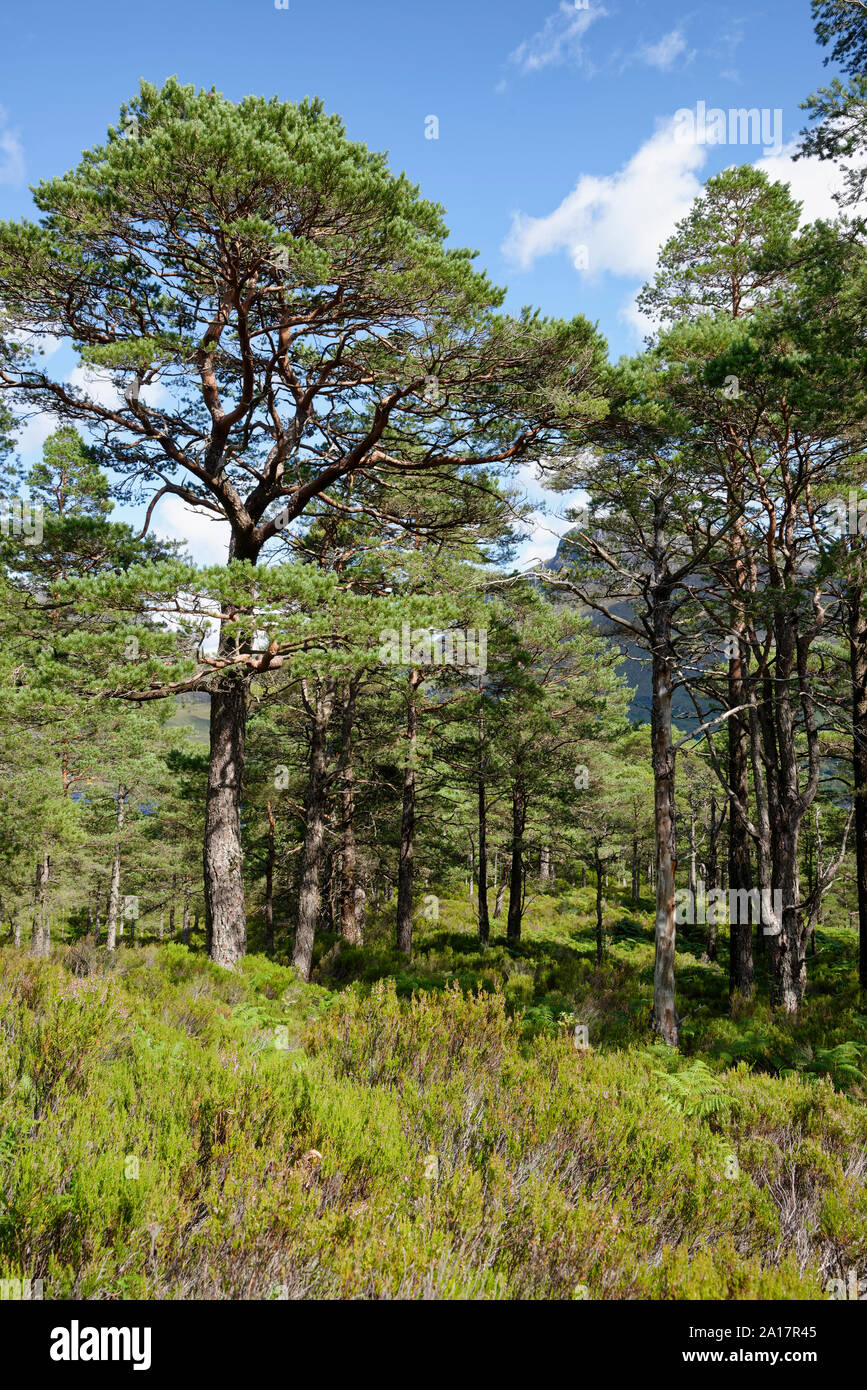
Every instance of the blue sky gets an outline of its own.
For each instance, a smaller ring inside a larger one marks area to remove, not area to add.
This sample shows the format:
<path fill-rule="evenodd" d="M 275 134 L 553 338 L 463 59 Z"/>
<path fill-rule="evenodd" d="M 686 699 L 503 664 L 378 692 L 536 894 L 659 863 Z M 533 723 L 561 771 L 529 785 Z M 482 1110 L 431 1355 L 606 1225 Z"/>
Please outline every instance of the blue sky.
<path fill-rule="evenodd" d="M 756 162 L 790 183 L 809 217 L 831 214 L 832 170 L 813 162 L 791 163 L 794 138 L 804 122 L 798 103 L 828 75 L 813 36 L 809 0 L 689 4 L 682 0 L 394 0 L 290 0 L 286 10 L 269 0 L 163 0 L 133 4 L 104 0 L 44 0 L 36 6 L 5 7 L 0 22 L 0 217 L 22 217 L 33 211 L 28 185 L 72 167 L 85 146 L 99 142 L 143 77 L 158 84 L 174 73 L 181 81 L 219 89 L 234 100 L 251 91 L 292 101 L 313 93 L 344 118 L 350 136 L 390 152 L 391 163 L 419 183 L 425 196 L 444 204 L 454 243 L 473 246 L 495 282 L 509 287 L 508 308 L 530 303 L 555 316 L 583 313 L 600 323 L 615 356 L 640 348 L 644 329 L 634 309 L 635 291 L 652 272 L 656 248 L 687 210 L 707 176 L 732 163 Z M 765 110 L 771 148 L 750 140 L 716 145 L 684 137 L 675 115 L 702 102 L 709 108 Z M 35 421 L 23 442 L 26 451 L 37 449 L 48 423 Z M 544 539 L 563 527 L 552 520 L 535 538 L 540 555 L 553 549 Z M 198 530 L 187 528 L 196 553 L 205 559 Z M 164 529 L 177 532 L 181 520 L 166 516 Z"/>

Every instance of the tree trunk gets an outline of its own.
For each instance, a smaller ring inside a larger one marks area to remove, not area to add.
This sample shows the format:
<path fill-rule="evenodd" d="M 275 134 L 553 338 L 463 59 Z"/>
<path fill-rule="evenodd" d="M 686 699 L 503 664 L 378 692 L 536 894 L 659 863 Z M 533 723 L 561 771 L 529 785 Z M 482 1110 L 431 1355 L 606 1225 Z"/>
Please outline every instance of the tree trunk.
<path fill-rule="evenodd" d="M 418 712 L 415 695 L 416 690 L 422 679 L 421 672 L 413 669 L 410 673 L 407 713 L 407 748 L 404 777 L 400 838 L 400 850 L 398 876 L 397 917 L 397 950 L 410 959 L 412 952 L 412 913 L 413 901 L 416 768 L 418 725 Z"/>
<path fill-rule="evenodd" d="M 97 947 L 100 943 L 101 927 L 101 887 L 99 879 L 97 877 L 93 892 L 93 912 L 92 914 L 94 943 Z"/>
<path fill-rule="evenodd" d="M 305 831 L 296 933 L 292 959 L 292 964 L 305 981 L 309 980 L 312 967 L 313 949 L 321 895 L 320 885 L 323 859 L 327 781 L 327 735 L 334 702 L 335 682 L 330 679 L 317 679 L 313 702 L 309 700 L 304 686 L 304 700 L 312 720 L 309 775 L 305 814 Z"/>
<path fill-rule="evenodd" d="M 50 872 L 50 856 L 46 851 L 37 863 L 35 879 L 35 892 L 33 926 L 31 945 L 31 952 L 37 957 L 47 957 L 50 953 L 50 926 L 48 921 L 47 894 Z"/>
<path fill-rule="evenodd" d="M 115 951 L 118 929 L 121 864 L 121 833 L 123 829 L 125 817 L 126 789 L 119 786 L 117 797 L 116 825 L 117 831 L 115 841 L 109 890 L 106 920 L 106 950 Z"/>
<path fill-rule="evenodd" d="M 184 946 L 189 946 L 190 942 L 190 886 L 189 881 L 185 879 L 183 885 L 183 906 L 182 929 L 181 939 Z"/>
<path fill-rule="evenodd" d="M 595 962 L 597 967 L 601 964 L 603 951 L 603 908 L 602 885 L 602 865 L 597 849 L 594 845 L 594 864 L 596 880 L 596 951 Z"/>
<path fill-rule="evenodd" d="M 809 927 L 810 947 L 811 955 L 816 956 L 815 926 L 822 921 L 823 888 L 821 883 L 823 852 L 822 839 L 818 808 L 814 808 L 815 822 L 815 832 L 809 832 L 806 837 L 806 845 L 805 864 L 807 876 L 807 901 L 810 905 Z"/>
<path fill-rule="evenodd" d="M 799 839 L 802 821 L 818 790 L 821 772 L 819 741 L 807 664 L 808 647 L 800 630 L 799 615 L 790 604 L 779 605 L 774 624 L 776 642 L 774 723 L 779 766 L 777 806 L 774 821 L 774 888 L 781 893 L 783 930 L 776 942 L 775 981 L 778 1002 L 785 1012 L 793 1014 L 798 1010 L 806 989 L 808 926 L 800 906 Z M 809 776 L 802 792 L 800 783 L 800 771 L 803 760 L 792 696 L 792 676 L 797 675 L 800 711 L 807 749 Z"/>
<path fill-rule="evenodd" d="M 734 592 L 730 612 L 731 630 L 737 644 L 729 659 L 728 680 L 729 709 L 744 706 L 744 687 L 747 671 L 744 661 L 745 596 L 748 592 L 750 576 L 746 557 L 745 526 L 742 517 L 744 489 L 744 464 L 739 458 L 732 458 L 729 491 L 729 503 L 737 517 L 732 533 L 731 544 L 734 580 Z M 747 716 L 741 712 L 728 719 L 728 785 L 731 793 L 748 812 L 748 753 L 751 738 Z M 729 994 L 749 999 L 753 994 L 754 972 L 751 921 L 730 925 Z M 729 804 L 729 843 L 728 876 L 730 891 L 752 889 L 749 832 L 744 819 L 731 798 Z"/>
<path fill-rule="evenodd" d="M 479 881 L 478 902 L 478 918 L 479 940 L 483 948 L 489 944 L 490 930 L 488 896 L 487 806 L 485 774 L 483 753 L 484 747 L 484 720 L 481 708 L 478 721 L 479 731 L 478 812 L 478 877 Z"/>
<path fill-rule="evenodd" d="M 710 893 L 718 888 L 718 845 L 719 827 L 716 817 L 716 798 L 712 794 L 710 804 L 710 814 L 708 832 L 708 849 L 706 869 L 706 899 Z M 718 935 L 717 914 L 713 912 L 708 914 L 707 934 L 706 953 L 709 962 L 717 962 Z"/>
<path fill-rule="evenodd" d="M 275 947 L 274 937 L 273 884 L 275 861 L 275 822 L 270 799 L 266 805 L 268 828 L 266 868 L 266 880 L 264 910 L 265 926 L 265 945 L 267 954 L 273 954 Z"/>
<path fill-rule="evenodd" d="M 513 784 L 512 811 L 512 852 L 509 883 L 509 901 L 507 921 L 507 940 L 512 941 L 520 941 L 523 909 L 523 840 L 526 818 L 526 802 L 520 778 L 516 778 Z"/>
<path fill-rule="evenodd" d="M 505 875 L 497 891 L 494 912 L 494 920 L 499 919 L 502 911 L 502 906 L 509 883 L 510 875 Z"/>
<path fill-rule="evenodd" d="M 653 1027 L 668 1045 L 678 1047 L 679 1023 L 675 1000 L 675 957 L 676 935 L 675 908 L 676 844 L 675 755 L 672 738 L 672 708 L 671 623 L 670 592 L 663 586 L 654 594 L 653 613 L 654 638 L 652 655 L 653 669 L 652 712 L 651 723 L 653 754 L 655 825 L 657 850 L 657 877 L 653 1017 Z"/>
<path fill-rule="evenodd" d="M 488 895 L 487 815 L 485 775 L 480 775 L 478 781 L 478 824 L 479 844 L 478 919 L 479 941 L 483 948 L 489 944 L 490 928 Z"/>
<path fill-rule="evenodd" d="M 551 875 L 551 866 L 550 849 L 547 847 L 542 847 L 540 854 L 540 866 L 539 879 L 541 884 L 544 885 L 550 881 Z"/>
<path fill-rule="evenodd" d="M 752 935 L 752 926 L 747 913 L 747 921 L 730 924 L 729 996 L 740 995 L 745 1001 L 752 997 L 754 985 L 754 969 Z M 735 805 L 731 802 L 729 814 L 729 845 L 728 878 L 730 891 L 752 890 L 749 833 Z M 748 801 L 748 730 L 740 714 L 728 720 L 728 785 L 745 807 Z M 743 671 L 739 655 L 731 661 L 729 675 L 729 699 L 731 707 L 744 703 Z"/>
<path fill-rule="evenodd" d="M 210 745 L 203 856 L 206 935 L 209 955 L 219 965 L 232 970 L 246 952 L 246 928 L 240 814 L 245 752 L 247 694 L 244 684 L 239 680 L 226 679 L 210 696 Z"/>
<path fill-rule="evenodd" d="M 802 954 L 799 941 L 798 902 L 799 880 L 797 858 L 798 831 L 786 822 L 774 826 L 774 867 L 782 898 L 782 930 L 770 938 L 771 946 L 772 980 L 774 991 L 773 1003 L 789 1014 L 797 1013 L 802 997 Z"/>
<path fill-rule="evenodd" d="M 355 833 L 355 783 L 353 749 L 353 739 L 358 679 L 349 682 L 345 692 L 342 723 L 342 778 L 341 782 L 342 818 L 340 930 L 342 936 L 349 944 L 360 946 L 363 942 L 363 917 L 364 893 L 358 882 L 357 848 Z"/>
<path fill-rule="evenodd" d="M 867 990 L 867 614 L 864 610 L 864 594 L 862 585 L 856 584 L 850 589 L 847 599 L 849 618 L 850 663 L 852 688 L 853 762 L 855 809 L 854 837 L 855 842 L 857 899 L 859 922 L 859 980 L 861 988 Z"/>

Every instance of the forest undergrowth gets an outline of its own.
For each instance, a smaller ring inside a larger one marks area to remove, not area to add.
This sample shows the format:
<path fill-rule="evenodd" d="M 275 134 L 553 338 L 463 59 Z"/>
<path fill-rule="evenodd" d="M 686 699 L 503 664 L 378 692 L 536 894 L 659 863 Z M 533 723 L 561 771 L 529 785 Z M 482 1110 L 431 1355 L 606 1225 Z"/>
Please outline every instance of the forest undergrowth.
<path fill-rule="evenodd" d="M 653 964 L 650 899 L 638 911 L 609 893 L 604 963 L 596 967 L 592 891 L 561 887 L 528 902 L 523 941 L 510 947 L 495 922 L 490 947 L 479 952 L 472 902 L 441 898 L 437 922 L 420 922 L 412 964 L 396 960 L 388 908 L 371 925 L 363 950 L 322 932 L 311 984 L 301 982 L 288 964 L 251 953 L 233 973 L 210 963 L 202 947 L 143 941 L 110 955 L 85 938 L 59 945 L 48 961 L 5 946 L 0 954 L 0 1278 L 42 1279 L 46 1298 L 818 1299 L 831 1283 L 867 1266 L 867 1064 L 855 934 L 828 921 L 818 931 L 807 1002 L 796 1020 L 775 1015 L 761 1002 L 726 1013 L 727 961 L 703 962 L 699 929 L 684 929 L 676 959 L 683 1025 L 681 1053 L 647 1041 Z"/>

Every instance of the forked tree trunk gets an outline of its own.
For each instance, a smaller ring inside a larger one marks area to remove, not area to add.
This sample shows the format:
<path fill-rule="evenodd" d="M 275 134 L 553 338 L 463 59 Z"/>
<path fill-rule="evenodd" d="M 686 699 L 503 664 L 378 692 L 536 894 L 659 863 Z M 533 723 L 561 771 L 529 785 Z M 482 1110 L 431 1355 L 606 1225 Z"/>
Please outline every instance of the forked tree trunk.
<path fill-rule="evenodd" d="M 421 671 L 412 670 L 410 674 L 407 713 L 407 746 L 403 790 L 398 877 L 397 918 L 397 950 L 410 959 L 412 953 L 415 807 L 417 742 L 418 736 L 418 713 L 415 692 L 422 679 Z"/>
<path fill-rule="evenodd" d="M 791 796 L 797 789 L 797 762 L 787 694 L 779 691 L 770 729 L 766 685 L 761 713 L 757 707 L 754 690 L 750 688 L 750 721 L 756 809 L 758 887 L 761 929 L 769 948 L 771 1003 L 789 1013 L 797 1013 L 802 993 L 802 946 L 799 910 L 798 834 L 802 812 L 800 797 Z M 789 788 L 783 800 L 773 780 L 777 773 L 766 752 L 771 739 L 776 750 L 779 780 Z M 786 634 L 781 642 L 778 635 L 778 669 L 785 673 L 787 653 Z"/>
<path fill-rule="evenodd" d="M 335 681 L 318 679 L 312 701 L 304 694 L 305 703 L 311 718 L 311 740 L 308 788 L 306 802 L 305 831 L 296 933 L 292 959 L 292 964 L 305 981 L 309 980 L 312 967 L 314 940 L 320 905 L 327 788 L 327 737 L 335 695 Z"/>
<path fill-rule="evenodd" d="M 775 619 L 776 654 L 775 669 L 775 728 L 779 767 L 779 789 L 774 827 L 774 887 L 781 892 L 783 929 L 774 966 L 776 1000 L 786 1013 L 796 1013 L 805 994 L 808 926 L 800 906 L 799 839 L 804 816 L 815 798 L 819 785 L 821 770 L 819 742 L 807 665 L 807 645 L 799 628 L 799 615 L 788 606 L 781 605 Z M 802 757 L 797 734 L 798 721 L 793 707 L 792 677 L 797 676 L 800 712 L 803 718 L 803 735 L 807 749 L 809 775 L 802 791 L 799 779 Z"/>
<path fill-rule="evenodd" d="M 227 679 L 210 696 L 210 746 L 203 855 L 206 937 L 210 958 L 225 968 L 233 969 L 246 952 L 246 928 L 240 812 L 245 756 L 247 694 L 243 681 Z"/>
<path fill-rule="evenodd" d="M 758 895 L 760 907 L 759 916 L 761 937 L 768 943 L 771 960 L 771 991 L 773 996 L 775 970 L 779 969 L 775 943 L 781 939 L 783 925 L 773 894 L 773 859 L 771 794 L 769 790 L 767 770 L 762 754 L 761 722 L 756 705 L 754 692 L 751 687 L 749 719 L 755 792 L 756 855 Z M 734 890 L 730 890 L 729 903 L 746 901 L 747 893 L 739 889 L 738 898 L 734 898 Z M 740 925 L 750 920 L 750 909 L 741 909 Z"/>

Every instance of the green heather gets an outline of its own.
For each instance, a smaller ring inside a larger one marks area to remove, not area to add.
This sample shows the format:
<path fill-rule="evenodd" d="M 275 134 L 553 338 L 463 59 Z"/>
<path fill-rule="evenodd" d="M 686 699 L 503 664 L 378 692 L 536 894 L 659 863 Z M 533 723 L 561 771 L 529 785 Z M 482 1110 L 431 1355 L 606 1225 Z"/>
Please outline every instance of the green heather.
<path fill-rule="evenodd" d="M 682 937 L 678 959 L 685 1041 L 680 1055 L 645 1040 L 652 993 L 652 944 L 648 911 L 632 912 L 612 897 L 606 908 L 607 956 L 597 969 L 592 893 L 565 890 L 534 900 L 519 948 L 509 950 L 495 932 L 487 953 L 478 953 L 472 908 L 464 901 L 441 900 L 439 922 L 423 924 L 411 969 L 396 960 L 388 921 L 372 926 L 363 952 L 322 935 L 314 983 L 300 984 L 291 968 L 254 953 L 231 975 L 193 948 L 145 943 L 107 957 L 82 940 L 60 947 L 47 963 L 7 948 L 0 955 L 0 1019 L 5 1043 L 0 1068 L 0 1275 L 44 1277 L 47 1296 L 105 1298 L 527 1298 L 812 1299 L 867 1258 L 867 1198 L 864 1191 L 867 1065 L 850 933 L 822 927 L 810 997 L 796 1023 L 757 1004 L 721 1018 L 726 979 L 720 967 L 700 964 L 700 940 Z M 589 1048 L 572 1045 L 577 1021 L 588 1026 Z"/>

